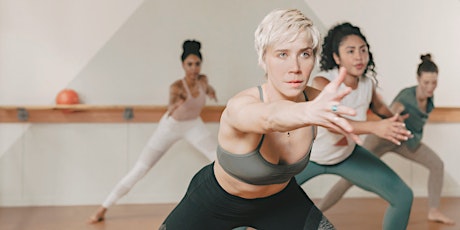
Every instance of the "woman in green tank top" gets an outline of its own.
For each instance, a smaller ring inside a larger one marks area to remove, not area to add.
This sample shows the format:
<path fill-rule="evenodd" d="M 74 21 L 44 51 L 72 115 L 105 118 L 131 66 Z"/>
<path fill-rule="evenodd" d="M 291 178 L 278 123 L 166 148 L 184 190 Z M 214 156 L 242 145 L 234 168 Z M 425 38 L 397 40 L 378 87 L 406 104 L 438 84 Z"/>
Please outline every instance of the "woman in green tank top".
<path fill-rule="evenodd" d="M 422 61 L 419 65 L 417 71 L 417 85 L 403 89 L 399 93 L 394 99 L 391 107 L 394 112 L 399 112 L 410 115 L 405 121 L 406 128 L 412 132 L 413 137 L 400 145 L 396 145 L 393 143 L 380 138 L 374 135 L 369 135 L 365 140 L 363 146 L 371 152 L 380 157 L 389 152 L 393 152 L 407 159 L 422 165 L 429 170 L 428 185 L 428 195 L 429 211 L 427 216 L 428 220 L 452 225 L 456 223 L 439 210 L 441 192 L 443 184 L 444 164 L 441 158 L 429 147 L 421 141 L 423 134 L 423 129 L 430 113 L 434 108 L 433 98 L 435 90 L 437 86 L 438 72 L 438 67 L 431 59 L 431 54 L 420 55 Z M 333 206 L 344 194 L 352 185 L 349 181 L 342 179 L 333 186 L 333 187 L 322 200 L 318 206 L 323 212 Z"/>

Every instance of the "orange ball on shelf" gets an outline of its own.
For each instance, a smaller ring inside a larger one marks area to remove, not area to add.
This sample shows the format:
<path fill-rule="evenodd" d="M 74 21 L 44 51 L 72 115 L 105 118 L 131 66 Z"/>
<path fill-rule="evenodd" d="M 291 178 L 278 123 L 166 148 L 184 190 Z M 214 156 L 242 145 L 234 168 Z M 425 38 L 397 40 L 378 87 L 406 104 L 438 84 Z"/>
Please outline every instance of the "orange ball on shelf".
<path fill-rule="evenodd" d="M 57 94 L 56 99 L 56 104 L 60 105 L 64 105 L 79 104 L 80 102 L 79 97 L 77 92 L 71 89 L 63 89 Z"/>

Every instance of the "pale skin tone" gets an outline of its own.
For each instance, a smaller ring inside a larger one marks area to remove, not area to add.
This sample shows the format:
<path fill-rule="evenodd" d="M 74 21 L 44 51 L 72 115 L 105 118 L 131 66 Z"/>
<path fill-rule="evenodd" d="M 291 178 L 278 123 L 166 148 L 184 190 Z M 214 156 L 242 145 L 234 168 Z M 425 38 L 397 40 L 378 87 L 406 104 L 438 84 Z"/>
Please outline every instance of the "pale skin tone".
<path fill-rule="evenodd" d="M 191 54 L 186 57 L 182 63 L 182 67 L 184 70 L 185 74 L 184 78 L 191 93 L 192 97 L 197 97 L 199 94 L 199 87 L 205 90 L 206 95 L 212 100 L 217 101 L 216 93 L 213 87 L 208 83 L 208 79 L 206 75 L 201 74 L 201 65 L 202 61 L 197 55 Z M 187 94 L 186 90 L 183 84 L 182 79 L 180 79 L 171 84 L 170 89 L 170 95 L 168 107 L 168 111 L 170 115 L 174 117 L 174 110 L 179 106 L 186 100 Z M 104 220 L 107 209 L 106 207 L 100 206 L 93 215 L 89 217 L 88 223 L 93 224 Z"/>
<path fill-rule="evenodd" d="M 218 136 L 219 142 L 222 148 L 235 154 L 243 154 L 253 151 L 257 146 L 263 134 L 266 135 L 260 150 L 263 157 L 272 164 L 291 164 L 297 162 L 307 155 L 313 136 L 311 125 L 321 125 L 350 136 L 356 141 L 360 141 L 358 137 L 352 133 L 352 128 L 347 121 L 339 115 L 354 115 L 354 110 L 344 106 L 340 106 L 338 111 L 334 113 L 330 108 L 334 105 L 338 105 L 340 101 L 350 90 L 338 92 L 338 87 L 344 76 L 344 70 L 340 77 L 325 88 L 322 93 L 312 88 L 306 86 L 315 62 L 315 58 L 311 44 L 311 40 L 307 38 L 307 34 L 303 31 L 293 42 L 279 42 L 266 47 L 264 58 L 264 68 L 267 74 L 267 82 L 262 85 L 264 102 L 260 100 L 258 91 L 256 87 L 245 90 L 230 99 L 222 115 Z M 286 187 L 287 183 L 264 185 L 252 185 L 238 180 L 225 172 L 217 160 L 214 165 L 214 171 L 217 180 L 224 190 L 233 195 L 249 199 L 266 197 L 279 192 Z M 303 93 L 304 89 L 311 101 L 306 102 Z M 288 138 L 287 132 L 291 132 Z"/>
<path fill-rule="evenodd" d="M 408 116 L 401 117 L 397 112 L 394 116 L 392 111 L 391 111 L 377 94 L 374 86 L 370 108 L 373 112 L 390 118 L 384 119 L 377 121 L 357 121 L 349 120 L 349 121 L 353 128 L 355 134 L 374 134 L 388 140 L 400 146 L 400 141 L 404 141 L 411 137 L 411 133 L 405 128 L 405 124 L 401 121 Z M 347 71 L 344 81 L 344 84 L 354 90 L 358 88 L 359 77 L 363 75 L 366 67 L 369 61 L 369 54 L 366 42 L 356 35 L 349 35 L 342 40 L 339 46 L 339 54 L 333 54 L 334 60 L 339 67 L 344 67 Z M 330 81 L 323 77 L 320 76 L 313 79 L 312 86 L 321 90 L 325 88 Z M 342 140 L 335 144 L 342 145 L 347 143 Z"/>
<path fill-rule="evenodd" d="M 421 72 L 420 76 L 417 76 L 417 80 L 418 84 L 416 90 L 416 96 L 419 108 L 422 111 L 427 111 L 427 104 L 428 98 L 433 97 L 435 89 L 436 89 L 438 81 L 438 74 L 434 72 Z M 444 214 L 436 207 L 430 207 L 428 214 L 428 218 L 430 221 L 439 222 L 451 225 L 455 225 L 455 221 L 448 217 Z M 403 108 L 403 105 L 397 103 L 400 105 L 395 105 Z"/>

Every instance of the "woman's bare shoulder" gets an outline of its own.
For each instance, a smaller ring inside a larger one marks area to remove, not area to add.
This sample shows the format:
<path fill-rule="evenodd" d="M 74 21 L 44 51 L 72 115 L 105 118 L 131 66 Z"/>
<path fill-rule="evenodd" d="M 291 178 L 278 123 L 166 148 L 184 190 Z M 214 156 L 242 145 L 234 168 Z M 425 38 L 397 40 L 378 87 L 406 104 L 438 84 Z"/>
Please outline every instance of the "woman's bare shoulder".
<path fill-rule="evenodd" d="M 183 84 L 182 79 L 179 79 L 177 80 L 172 83 L 171 82 L 170 88 L 183 88 Z"/>
<path fill-rule="evenodd" d="M 206 82 L 208 78 L 206 74 L 199 74 L 197 78 L 199 80 L 206 80 Z"/>
<path fill-rule="evenodd" d="M 259 93 L 257 87 L 253 87 L 241 91 L 237 93 L 227 101 L 226 110 L 235 111 L 239 110 L 241 108 L 247 104 L 253 103 L 262 101 L 259 98 Z"/>
<path fill-rule="evenodd" d="M 259 91 L 257 87 L 252 87 L 243 90 L 237 93 L 232 97 L 231 97 L 229 101 L 234 100 L 241 100 L 254 99 L 259 98 Z"/>

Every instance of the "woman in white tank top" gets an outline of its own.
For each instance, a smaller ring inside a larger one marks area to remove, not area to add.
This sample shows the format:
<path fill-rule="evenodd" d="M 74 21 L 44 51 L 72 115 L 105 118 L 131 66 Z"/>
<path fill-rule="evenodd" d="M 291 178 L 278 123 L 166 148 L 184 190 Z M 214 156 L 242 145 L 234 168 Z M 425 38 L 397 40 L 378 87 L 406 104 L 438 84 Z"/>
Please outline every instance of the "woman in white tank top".
<path fill-rule="evenodd" d="M 170 87 L 170 97 L 168 107 L 168 111 L 164 114 L 159 123 L 157 128 L 145 146 L 133 168 L 120 181 L 109 194 L 103 203 L 89 219 L 89 223 L 96 223 L 104 220 L 107 209 L 114 204 L 122 197 L 127 194 L 140 179 L 153 167 L 172 145 L 181 139 L 184 139 L 207 157 L 212 162 L 215 158 L 215 151 L 217 147 L 217 138 L 211 135 L 200 118 L 200 114 L 206 102 L 206 96 L 213 100 L 217 101 L 216 94 L 212 86 L 208 84 L 207 76 L 200 73 L 201 71 L 202 56 L 200 50 L 201 46 L 200 42 L 193 40 L 188 40 L 183 43 L 182 66 L 185 73 L 185 77 L 174 82 Z"/>
<path fill-rule="evenodd" d="M 353 91 L 344 97 L 340 104 L 356 109 L 356 117 L 347 117 L 353 128 L 355 134 L 374 134 L 386 139 L 398 145 L 411 137 L 411 133 L 407 130 L 397 114 L 393 114 L 387 106 L 376 96 L 375 83 L 371 77 L 366 75 L 369 71 L 373 72 L 374 66 L 372 54 L 369 50 L 369 44 L 359 28 L 349 23 L 342 23 L 331 28 L 324 40 L 321 58 L 321 71 L 313 80 L 313 87 L 323 90 L 325 86 L 339 76 L 338 68 L 346 68 L 347 72 L 345 79 L 340 87 L 350 87 Z M 345 136 L 319 126 L 317 136 L 311 152 L 310 164 L 295 178 L 300 185 L 319 175 L 326 174 L 334 174 L 345 178 L 364 189 L 377 194 L 389 203 L 383 222 L 382 230 L 404 230 L 407 226 L 411 208 L 413 196 L 410 189 L 393 170 L 371 153 Z M 367 112 L 369 108 L 376 114 L 387 118 L 377 121 L 367 121 Z M 363 217 L 357 217 L 357 226 Z"/>

